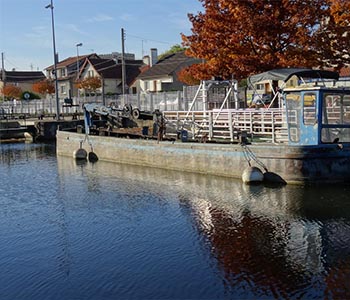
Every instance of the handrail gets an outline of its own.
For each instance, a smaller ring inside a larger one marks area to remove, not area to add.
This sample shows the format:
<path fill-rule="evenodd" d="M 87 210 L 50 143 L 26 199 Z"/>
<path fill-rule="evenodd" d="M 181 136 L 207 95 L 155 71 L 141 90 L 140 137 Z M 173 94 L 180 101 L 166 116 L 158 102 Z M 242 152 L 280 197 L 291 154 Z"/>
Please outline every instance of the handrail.
<path fill-rule="evenodd" d="M 182 112 L 177 112 L 167 111 L 163 113 L 169 123 L 177 124 L 182 123 L 187 126 L 188 129 L 195 131 L 194 127 L 200 128 L 197 134 L 198 138 L 205 136 L 207 136 L 209 140 L 218 139 L 230 140 L 233 143 L 240 133 L 245 132 L 249 135 L 253 135 L 271 143 L 283 143 L 287 141 L 287 127 L 283 120 L 284 116 L 282 110 L 278 109 L 258 110 L 239 110 L 232 109 L 221 112 L 208 111 L 206 116 L 203 116 L 202 111 L 192 111 L 192 120 L 186 122 L 185 119 L 189 117 Z M 193 136 L 194 140 L 197 137 Z"/>

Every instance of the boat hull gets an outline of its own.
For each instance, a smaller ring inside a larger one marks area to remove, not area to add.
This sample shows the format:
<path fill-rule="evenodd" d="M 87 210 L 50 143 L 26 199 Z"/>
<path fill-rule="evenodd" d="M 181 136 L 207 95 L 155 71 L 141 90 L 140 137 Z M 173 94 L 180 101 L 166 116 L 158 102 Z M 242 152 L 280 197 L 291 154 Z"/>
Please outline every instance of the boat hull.
<path fill-rule="evenodd" d="M 100 136 L 86 136 L 82 134 L 57 130 L 57 155 L 61 155 L 73 157 L 73 152 L 79 149 L 80 145 L 89 152 L 91 148 L 100 160 L 151 167 L 198 173 L 237 178 L 241 178 L 243 172 L 249 165 L 258 167 L 264 172 L 264 167 L 270 172 L 276 174 L 288 183 L 304 183 L 311 182 L 315 183 L 332 182 L 350 182 L 350 145 L 343 145 L 329 144 L 321 146 L 295 146 L 264 144 L 249 145 L 245 148 L 238 144 L 187 143 L 163 141 L 158 143 L 156 140 L 134 139 Z M 247 148 L 251 154 L 247 156 Z"/>

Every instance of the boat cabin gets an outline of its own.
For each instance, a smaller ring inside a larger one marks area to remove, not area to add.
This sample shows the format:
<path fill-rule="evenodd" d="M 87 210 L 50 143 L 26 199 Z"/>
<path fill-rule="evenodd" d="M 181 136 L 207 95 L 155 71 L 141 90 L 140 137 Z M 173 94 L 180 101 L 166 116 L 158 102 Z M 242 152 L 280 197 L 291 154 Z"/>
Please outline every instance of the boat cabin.
<path fill-rule="evenodd" d="M 297 76 L 300 81 L 305 83 L 307 81 L 312 84 L 303 84 L 294 88 L 280 88 L 276 91 L 274 99 L 279 101 L 279 106 L 285 115 L 285 122 L 287 123 L 288 141 L 288 145 L 316 145 L 334 143 L 350 143 L 350 88 L 335 87 L 333 83 L 339 79 L 339 74 L 331 71 L 306 69 L 277 69 L 249 77 L 250 84 L 265 80 L 277 82 L 281 80 L 285 83 L 293 76 Z"/>
<path fill-rule="evenodd" d="M 283 91 L 283 96 L 287 119 L 289 145 L 316 145 L 328 143 L 350 143 L 350 89 L 319 87 L 301 87 L 299 88 L 287 89 Z"/>

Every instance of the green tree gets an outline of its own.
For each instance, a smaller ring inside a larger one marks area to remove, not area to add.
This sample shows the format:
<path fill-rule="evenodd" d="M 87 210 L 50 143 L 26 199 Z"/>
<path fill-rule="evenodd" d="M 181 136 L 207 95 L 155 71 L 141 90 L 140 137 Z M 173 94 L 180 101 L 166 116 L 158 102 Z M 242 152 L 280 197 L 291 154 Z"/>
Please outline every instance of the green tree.
<path fill-rule="evenodd" d="M 168 50 L 158 56 L 158 59 L 161 60 L 167 56 L 171 54 L 177 53 L 183 51 L 187 49 L 178 44 L 176 44 L 174 45 Z"/>

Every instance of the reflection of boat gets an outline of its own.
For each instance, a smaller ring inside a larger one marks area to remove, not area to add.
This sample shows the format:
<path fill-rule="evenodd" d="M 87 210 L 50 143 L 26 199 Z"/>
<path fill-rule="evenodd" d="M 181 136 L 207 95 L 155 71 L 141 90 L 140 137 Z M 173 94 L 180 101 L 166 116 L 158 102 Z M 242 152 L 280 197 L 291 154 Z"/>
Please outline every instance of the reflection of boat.
<path fill-rule="evenodd" d="M 19 122 L 15 121 L 7 120 L 5 120 L 0 122 L 0 140 L 8 140 L 13 139 L 20 140 L 24 140 L 25 138 L 30 136 L 28 128 L 24 126 L 21 126 Z"/>
<path fill-rule="evenodd" d="M 251 164 L 277 174 L 276 178 L 289 182 L 350 182 L 350 89 L 312 85 L 307 87 L 300 86 L 296 88 L 280 90 L 273 101 L 280 101 L 280 107 L 276 109 L 254 110 L 232 110 L 202 111 L 201 120 L 197 120 L 199 114 L 191 113 L 183 114 L 183 120 L 176 119 L 175 124 L 183 123 L 180 133 L 189 132 L 180 140 L 185 141 L 192 139 L 191 143 L 163 141 L 159 143 L 142 134 L 137 137 L 142 139 L 123 139 L 112 137 L 113 131 L 95 128 L 92 117 L 94 112 L 86 111 L 86 134 L 93 128 L 94 135 L 61 131 L 57 132 L 57 154 L 72 156 L 74 151 L 86 140 L 92 145 L 95 153 L 102 160 L 208 174 L 240 178 L 244 169 Z M 285 69 L 252 76 L 251 81 L 268 80 L 288 80 L 293 76 L 300 78 L 319 78 L 338 79 L 338 73 L 303 69 Z M 225 131 L 229 136 L 230 143 L 220 144 L 217 139 L 213 144 L 215 132 L 220 132 L 223 137 Z M 169 119 L 171 114 L 164 111 L 165 118 Z M 254 134 L 260 137 L 248 140 Z M 185 123 L 191 119 L 191 123 Z"/>
<path fill-rule="evenodd" d="M 238 181 L 220 177 L 171 171 L 160 169 L 101 162 L 94 164 L 86 162 L 84 166 L 77 166 L 74 160 L 58 156 L 58 165 L 60 180 L 70 180 L 77 172 L 82 193 L 87 188 L 96 191 L 105 187 L 104 179 L 108 177 L 107 184 L 113 183 L 115 190 L 122 190 L 126 184 L 128 193 L 155 196 L 161 202 L 170 201 L 176 208 L 179 202 L 181 211 L 189 217 L 198 235 L 198 239 L 202 244 L 204 253 L 208 251 L 215 274 L 222 277 L 228 296 L 232 289 L 237 298 L 266 299 L 277 298 L 303 298 L 308 299 L 314 297 L 320 299 L 330 298 L 347 299 L 349 295 L 347 288 L 350 265 L 350 202 L 346 201 L 349 193 L 349 187 L 343 187 L 339 194 L 339 187 L 305 187 L 287 186 L 268 188 L 262 185 L 256 186 L 247 186 Z M 145 202 L 138 200 L 130 204 L 134 207 L 138 205 L 142 208 Z M 96 192 L 96 199 L 101 195 Z"/>

